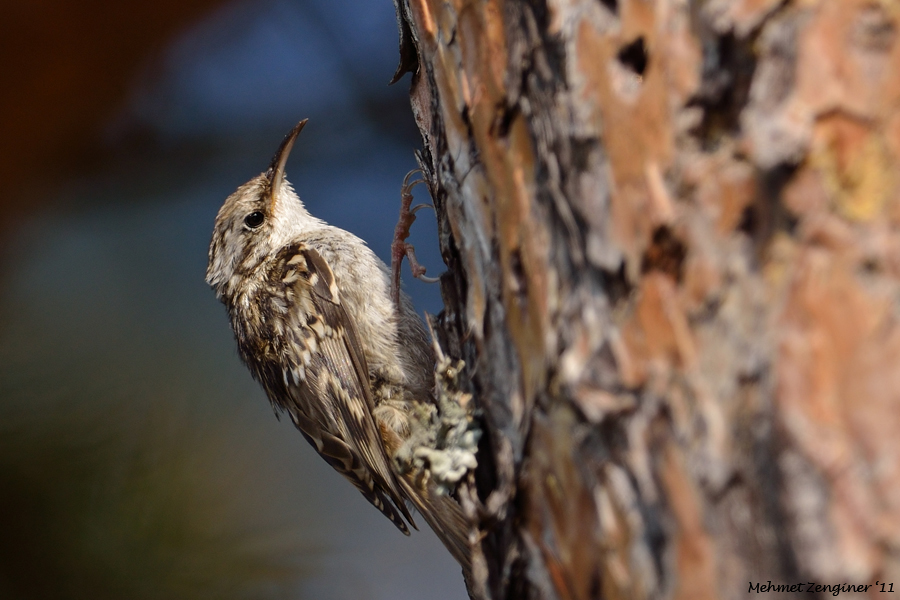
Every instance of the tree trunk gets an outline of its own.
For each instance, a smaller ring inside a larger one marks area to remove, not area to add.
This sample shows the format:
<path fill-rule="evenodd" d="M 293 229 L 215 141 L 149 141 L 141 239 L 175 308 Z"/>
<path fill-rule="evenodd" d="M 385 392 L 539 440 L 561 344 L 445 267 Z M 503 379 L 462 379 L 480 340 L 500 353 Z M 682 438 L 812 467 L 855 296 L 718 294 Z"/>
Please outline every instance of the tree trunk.
<path fill-rule="evenodd" d="M 465 359 L 485 434 L 473 487 L 460 490 L 461 501 L 476 520 L 474 594 L 490 598 L 743 598 L 756 583 L 800 584 L 803 595 L 831 595 L 806 584 L 831 585 L 900 584 L 900 143 L 900 1 L 889 0 L 399 0 L 402 69 L 412 71 L 411 103 L 424 140 L 422 163 L 435 201 L 446 273 L 439 337 L 450 354 Z"/>

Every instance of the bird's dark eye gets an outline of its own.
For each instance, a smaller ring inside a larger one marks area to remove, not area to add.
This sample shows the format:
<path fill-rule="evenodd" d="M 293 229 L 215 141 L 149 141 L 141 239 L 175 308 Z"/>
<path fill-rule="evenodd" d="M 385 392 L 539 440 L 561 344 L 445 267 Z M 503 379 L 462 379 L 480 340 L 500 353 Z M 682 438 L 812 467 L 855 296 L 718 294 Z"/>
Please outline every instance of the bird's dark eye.
<path fill-rule="evenodd" d="M 265 220 L 265 216 L 262 212 L 258 211 L 254 211 L 245 217 L 244 221 L 245 225 L 252 229 L 255 229 L 261 226 Z"/>

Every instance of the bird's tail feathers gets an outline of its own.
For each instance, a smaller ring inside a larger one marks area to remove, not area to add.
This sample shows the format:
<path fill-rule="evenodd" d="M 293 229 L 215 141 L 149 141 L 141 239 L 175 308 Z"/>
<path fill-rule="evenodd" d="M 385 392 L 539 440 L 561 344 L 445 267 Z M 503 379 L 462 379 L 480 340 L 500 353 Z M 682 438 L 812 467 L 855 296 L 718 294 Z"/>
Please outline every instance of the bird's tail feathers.
<path fill-rule="evenodd" d="M 467 580 L 471 572 L 471 546 L 469 540 L 470 525 L 460 506 L 452 497 L 437 492 L 433 485 L 428 485 L 424 490 L 412 484 L 403 477 L 399 477 L 402 486 L 406 488 L 407 496 L 412 502 L 414 506 L 458 563 L 462 566 Z"/>

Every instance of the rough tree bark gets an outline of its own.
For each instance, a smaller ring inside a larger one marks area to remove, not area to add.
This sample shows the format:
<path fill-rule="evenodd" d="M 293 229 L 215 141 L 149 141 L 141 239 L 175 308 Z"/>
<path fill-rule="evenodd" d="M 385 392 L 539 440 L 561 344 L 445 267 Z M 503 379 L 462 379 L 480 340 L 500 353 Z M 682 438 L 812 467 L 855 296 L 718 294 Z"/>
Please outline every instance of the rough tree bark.
<path fill-rule="evenodd" d="M 888 0 L 399 0 L 402 70 L 412 71 L 411 103 L 424 140 L 423 164 L 436 204 L 446 274 L 441 278 L 445 304 L 439 335 L 451 354 L 463 358 L 486 429 L 475 486 L 459 493 L 478 524 L 474 594 L 492 598 L 743 598 L 750 583 L 900 584 L 900 234 L 900 1 Z"/>

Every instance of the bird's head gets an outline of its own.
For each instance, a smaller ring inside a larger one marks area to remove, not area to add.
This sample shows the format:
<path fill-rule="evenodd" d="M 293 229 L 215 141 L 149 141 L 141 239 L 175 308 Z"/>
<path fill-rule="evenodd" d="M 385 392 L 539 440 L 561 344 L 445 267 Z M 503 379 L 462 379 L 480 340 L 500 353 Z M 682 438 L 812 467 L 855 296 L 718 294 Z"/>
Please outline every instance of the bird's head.
<path fill-rule="evenodd" d="M 296 125 L 283 141 L 268 170 L 241 186 L 227 198 L 218 213 L 210 246 L 206 282 L 215 289 L 218 296 L 233 295 L 243 279 L 269 256 L 292 241 L 305 230 L 322 222 L 309 214 L 285 177 L 284 169 L 294 142 L 308 120 L 304 119 Z"/>

